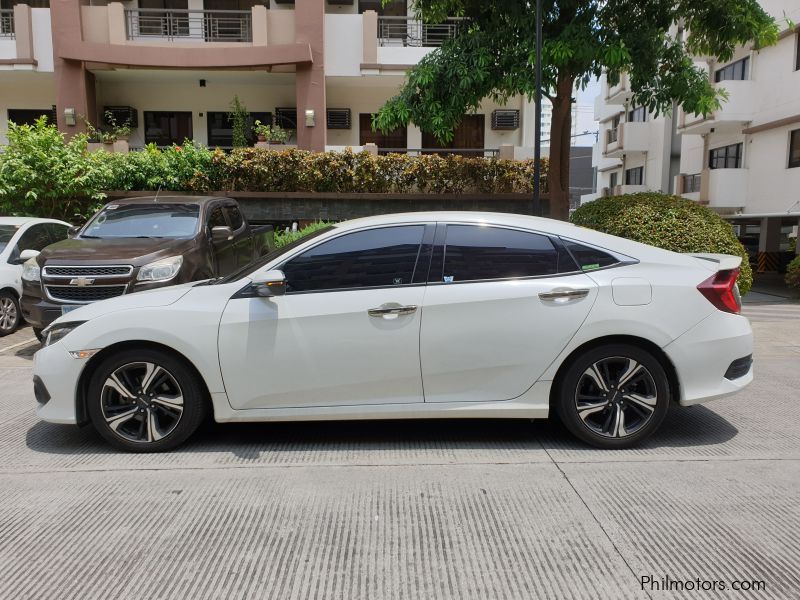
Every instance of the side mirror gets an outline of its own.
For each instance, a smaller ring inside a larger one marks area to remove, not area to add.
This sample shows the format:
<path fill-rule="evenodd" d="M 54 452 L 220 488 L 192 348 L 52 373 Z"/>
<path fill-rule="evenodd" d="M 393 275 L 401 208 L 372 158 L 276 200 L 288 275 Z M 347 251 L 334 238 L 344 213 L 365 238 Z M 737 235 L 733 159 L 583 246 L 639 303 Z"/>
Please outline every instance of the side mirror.
<path fill-rule="evenodd" d="M 67 236 L 71 239 L 77 237 L 77 236 L 81 230 L 81 227 L 77 226 L 71 226 L 67 231 Z"/>
<path fill-rule="evenodd" d="M 19 258 L 20 262 L 23 263 L 33 258 L 36 258 L 40 253 L 39 251 L 30 249 L 26 249 L 21 251 Z"/>
<path fill-rule="evenodd" d="M 281 296 L 285 294 L 287 289 L 287 281 L 282 270 L 270 270 L 255 273 L 252 277 L 253 281 L 251 285 L 252 288 L 258 296 L 267 297 Z"/>
<path fill-rule="evenodd" d="M 218 243 L 231 240 L 233 236 L 233 233 L 230 227 L 226 226 L 217 226 L 212 228 L 212 243 Z"/>

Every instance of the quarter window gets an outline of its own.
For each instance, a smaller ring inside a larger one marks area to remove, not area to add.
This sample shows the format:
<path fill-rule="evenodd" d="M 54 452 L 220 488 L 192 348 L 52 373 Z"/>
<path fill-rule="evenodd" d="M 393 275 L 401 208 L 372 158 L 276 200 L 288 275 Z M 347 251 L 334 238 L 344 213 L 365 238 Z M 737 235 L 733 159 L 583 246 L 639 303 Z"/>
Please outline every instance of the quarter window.
<path fill-rule="evenodd" d="M 440 278 L 433 276 L 431 281 L 441 281 L 446 283 L 549 275 L 576 270 L 574 266 L 568 258 L 560 257 L 559 253 L 551 240 L 546 236 L 538 234 L 502 228 L 470 225 L 448 225 L 445 246 L 444 267 Z M 559 265 L 560 259 L 565 264 Z"/>
<path fill-rule="evenodd" d="M 404 285 L 412 283 L 425 225 L 410 225 L 372 229 L 346 234 L 312 248 L 285 263 L 282 268 L 288 282 L 290 292 L 300 292 Z"/>
<path fill-rule="evenodd" d="M 577 263 L 581 270 L 587 271 L 601 268 L 611 266 L 619 262 L 614 256 L 598 249 L 581 244 L 572 241 L 564 240 L 565 245 Z"/>
<path fill-rule="evenodd" d="M 800 167 L 800 129 L 790 132 L 790 138 L 789 161 L 788 168 L 796 168 Z"/>
<path fill-rule="evenodd" d="M 716 83 L 727 80 L 747 80 L 749 72 L 749 56 L 742 59 L 715 71 L 714 79 Z"/>
<path fill-rule="evenodd" d="M 743 143 L 739 143 L 712 149 L 709 154 L 709 169 L 736 168 L 741 168 L 742 164 Z"/>

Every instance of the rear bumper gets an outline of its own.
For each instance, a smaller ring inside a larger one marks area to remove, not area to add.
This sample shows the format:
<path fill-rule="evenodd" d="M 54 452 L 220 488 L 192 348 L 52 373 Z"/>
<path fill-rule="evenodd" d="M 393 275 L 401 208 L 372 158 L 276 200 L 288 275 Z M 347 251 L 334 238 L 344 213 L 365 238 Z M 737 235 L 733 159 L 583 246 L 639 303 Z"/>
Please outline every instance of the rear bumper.
<path fill-rule="evenodd" d="M 740 361 L 753 354 L 753 335 L 749 322 L 744 316 L 717 311 L 693 328 L 666 346 L 664 350 L 676 369 L 680 385 L 679 404 L 686 406 L 702 403 L 738 392 L 751 383 L 753 379 L 753 369 L 751 365 L 747 370 L 729 371 L 735 361 Z M 732 379 L 726 378 L 726 374 L 730 376 L 733 371 L 738 376 Z"/>

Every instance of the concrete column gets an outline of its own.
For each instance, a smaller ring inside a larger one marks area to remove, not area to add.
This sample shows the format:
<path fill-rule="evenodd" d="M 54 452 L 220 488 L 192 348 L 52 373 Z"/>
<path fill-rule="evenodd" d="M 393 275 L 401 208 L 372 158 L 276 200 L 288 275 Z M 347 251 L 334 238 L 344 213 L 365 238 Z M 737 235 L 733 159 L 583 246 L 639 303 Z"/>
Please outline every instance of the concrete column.
<path fill-rule="evenodd" d="M 362 15 L 362 64 L 378 64 L 378 58 L 377 53 L 378 43 L 377 35 L 378 33 L 378 16 L 376 11 L 372 10 L 367 10 Z"/>
<path fill-rule="evenodd" d="M 779 259 L 781 222 L 781 218 L 762 218 L 760 223 L 759 244 L 759 248 L 757 256 L 757 273 L 774 272 L 779 270 Z"/>
<path fill-rule="evenodd" d="M 268 11 L 265 5 L 256 5 L 251 8 L 252 13 L 251 17 L 252 21 L 252 42 L 254 46 L 268 46 Z"/>
<path fill-rule="evenodd" d="M 87 71 L 84 64 L 79 61 L 67 60 L 61 57 L 60 50 L 65 43 L 81 41 L 82 36 L 80 3 L 69 0 L 50 0 L 56 91 L 57 123 L 60 130 L 69 136 L 85 131 L 84 118 L 97 123 L 96 98 L 94 75 Z M 66 124 L 64 114 L 66 108 L 74 109 L 76 116 L 76 123 L 73 127 Z"/>
<path fill-rule="evenodd" d="M 125 44 L 127 41 L 127 34 L 126 29 L 124 7 L 121 2 L 112 2 L 108 4 L 107 10 L 108 20 L 109 42 L 112 44 Z"/>
<path fill-rule="evenodd" d="M 296 0 L 295 11 L 296 42 L 310 44 L 312 53 L 312 64 L 296 65 L 296 105 L 298 114 L 297 133 L 298 147 L 305 150 L 324 151 L 327 142 L 326 127 L 326 89 L 324 61 L 324 34 L 325 4 L 324 0 Z M 305 113 L 310 109 L 315 111 L 315 126 L 306 126 Z"/>
<path fill-rule="evenodd" d="M 16 59 L 21 60 L 30 61 L 34 60 L 32 23 L 31 8 L 27 5 L 22 4 L 14 6 L 13 10 L 16 50 Z"/>
<path fill-rule="evenodd" d="M 407 148 L 422 148 L 422 134 L 421 130 L 417 125 L 409 124 L 407 128 Z"/>

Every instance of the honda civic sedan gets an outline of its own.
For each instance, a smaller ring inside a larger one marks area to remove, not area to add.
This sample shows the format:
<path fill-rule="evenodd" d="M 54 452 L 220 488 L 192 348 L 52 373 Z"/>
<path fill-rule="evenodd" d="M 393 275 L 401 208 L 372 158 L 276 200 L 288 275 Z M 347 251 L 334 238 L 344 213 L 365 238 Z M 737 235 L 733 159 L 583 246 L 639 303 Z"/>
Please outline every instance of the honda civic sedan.
<path fill-rule="evenodd" d="M 61 317 L 47 329 L 44 346 L 35 356 L 34 387 L 40 418 L 53 423 L 90 424 L 112 445 L 133 452 L 167 450 L 183 443 L 209 415 L 219 422 L 434 418 L 545 418 L 555 412 L 569 431 L 582 441 L 601 448 L 625 448 L 641 442 L 656 432 L 671 404 L 692 405 L 739 391 L 752 381 L 752 330 L 741 314 L 737 280 L 740 256 L 678 254 L 557 221 L 497 213 L 441 212 L 380 216 L 340 223 L 297 241 L 224 278 L 123 296 L 83 307 Z"/>

